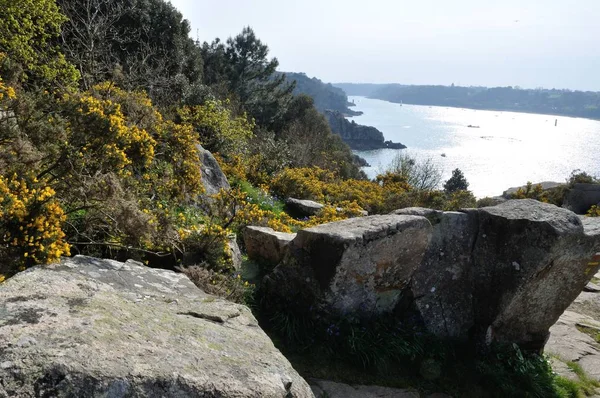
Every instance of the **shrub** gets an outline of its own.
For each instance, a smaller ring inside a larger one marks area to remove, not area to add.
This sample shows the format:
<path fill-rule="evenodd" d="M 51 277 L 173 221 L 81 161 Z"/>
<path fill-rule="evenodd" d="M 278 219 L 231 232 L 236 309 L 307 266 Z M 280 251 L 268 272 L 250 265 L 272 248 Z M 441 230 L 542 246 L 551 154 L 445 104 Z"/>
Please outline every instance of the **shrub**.
<path fill-rule="evenodd" d="M 593 217 L 600 217 L 600 206 L 594 205 L 587 211 L 586 216 Z"/>
<path fill-rule="evenodd" d="M 600 183 L 599 179 L 586 173 L 586 172 L 577 169 L 572 171 L 570 176 L 567 180 L 567 185 L 568 183 L 569 188 L 573 188 L 576 183 L 587 183 L 591 184 Z"/>
<path fill-rule="evenodd" d="M 420 190 L 434 190 L 438 188 L 441 182 L 442 173 L 439 167 L 434 162 L 432 158 L 428 158 L 423 160 L 418 160 L 414 157 L 404 152 L 400 152 L 393 160 L 387 171 L 400 176 L 405 179 L 408 184 L 415 189 Z"/>
<path fill-rule="evenodd" d="M 64 211 L 54 197 L 55 193 L 53 189 L 33 177 L 29 178 L 21 178 L 14 174 L 10 177 L 0 176 L 0 234 L 1 238 L 0 251 L 3 265 L 2 274 L 14 273 L 18 266 L 22 268 L 35 264 L 56 262 L 63 254 L 70 255 L 70 247 L 65 240 L 65 234 L 61 228 L 66 218 Z"/>

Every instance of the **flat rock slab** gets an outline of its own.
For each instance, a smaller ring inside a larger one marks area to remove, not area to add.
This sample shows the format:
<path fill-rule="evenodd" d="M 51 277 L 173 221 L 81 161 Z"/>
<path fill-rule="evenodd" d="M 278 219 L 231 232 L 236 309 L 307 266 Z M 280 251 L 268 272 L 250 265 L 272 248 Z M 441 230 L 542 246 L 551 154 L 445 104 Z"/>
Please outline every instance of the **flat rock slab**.
<path fill-rule="evenodd" d="M 567 366 L 567 362 L 577 362 L 586 374 L 593 379 L 600 381 L 600 344 L 596 338 L 600 332 L 600 293 L 583 291 L 550 329 L 550 336 L 545 348 L 545 353 L 552 357 L 551 364 L 555 372 L 566 378 L 577 380 L 578 376 Z M 600 272 L 594 276 L 600 279 Z"/>
<path fill-rule="evenodd" d="M 0 285 L 0 397 L 217 397 L 313 397 L 309 386 L 296 372 L 261 329 L 247 307 L 213 297 L 196 288 L 186 276 L 169 271 L 148 268 L 132 262 L 125 263 L 77 256 L 52 266 L 35 267 L 17 275 Z"/>
<path fill-rule="evenodd" d="M 286 208 L 291 215 L 295 217 L 309 217 L 313 216 L 317 214 L 324 208 L 323 204 L 310 200 L 304 200 L 292 198 L 287 198 L 285 201 Z"/>
<path fill-rule="evenodd" d="M 287 246 L 296 236 L 296 234 L 279 232 L 275 231 L 271 228 L 255 226 L 249 226 L 244 229 L 243 236 L 246 249 L 249 258 L 267 266 L 275 266 L 283 259 Z"/>

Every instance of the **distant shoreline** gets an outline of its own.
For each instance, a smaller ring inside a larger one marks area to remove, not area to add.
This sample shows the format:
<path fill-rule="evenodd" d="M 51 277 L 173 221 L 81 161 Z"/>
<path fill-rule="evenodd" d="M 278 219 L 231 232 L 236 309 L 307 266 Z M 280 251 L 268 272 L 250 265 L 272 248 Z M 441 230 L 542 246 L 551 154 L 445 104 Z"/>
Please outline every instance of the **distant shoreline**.
<path fill-rule="evenodd" d="M 563 114 L 541 112 L 521 110 L 506 109 L 490 108 L 477 108 L 465 106 L 447 105 L 424 104 L 420 104 L 407 102 L 399 102 L 386 100 L 374 97 L 366 96 L 353 95 L 348 97 L 354 97 L 363 98 L 382 101 L 397 104 L 407 105 L 424 106 L 444 108 L 466 109 L 473 110 L 491 111 L 498 112 L 506 112 L 528 114 L 532 114 L 552 116 L 561 117 L 567 117 L 575 119 L 580 119 L 596 121 L 600 121 L 600 118 L 596 118 Z M 351 116 L 352 117 L 357 117 L 361 115 Z"/>

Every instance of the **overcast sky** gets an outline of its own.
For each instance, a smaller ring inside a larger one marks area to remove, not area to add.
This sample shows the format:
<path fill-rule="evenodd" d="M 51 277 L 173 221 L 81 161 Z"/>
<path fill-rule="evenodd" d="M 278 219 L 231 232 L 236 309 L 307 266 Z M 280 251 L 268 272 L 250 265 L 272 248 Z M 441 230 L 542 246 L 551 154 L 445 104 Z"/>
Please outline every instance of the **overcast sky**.
<path fill-rule="evenodd" d="M 171 0 L 192 25 L 194 38 L 199 37 L 201 41 L 210 41 L 216 37 L 224 39 L 240 32 L 244 26 L 251 26 L 259 38 L 269 46 L 271 56 L 277 57 L 282 71 L 303 72 L 327 82 L 354 82 L 499 86 L 552 87 L 600 91 L 600 0 L 301 0 Z"/>

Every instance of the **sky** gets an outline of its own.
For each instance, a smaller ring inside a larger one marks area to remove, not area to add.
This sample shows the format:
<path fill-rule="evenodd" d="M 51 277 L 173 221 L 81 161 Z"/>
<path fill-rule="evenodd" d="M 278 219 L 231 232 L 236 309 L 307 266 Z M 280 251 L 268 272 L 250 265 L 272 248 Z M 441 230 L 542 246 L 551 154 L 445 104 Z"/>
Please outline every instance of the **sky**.
<path fill-rule="evenodd" d="M 270 56 L 278 58 L 281 71 L 302 72 L 328 82 L 346 82 L 499 86 L 537 87 L 600 91 L 600 0 L 311 0 L 171 0 L 172 4 L 191 22 L 193 38 L 211 42 L 216 37 L 225 39 L 240 32 L 244 26 L 251 26 L 259 38 L 270 47 Z"/>

